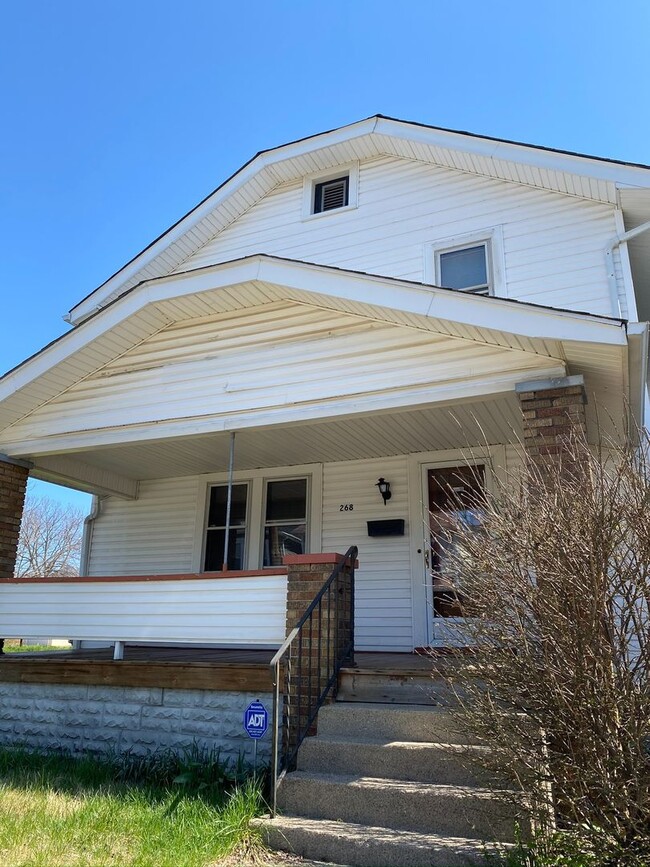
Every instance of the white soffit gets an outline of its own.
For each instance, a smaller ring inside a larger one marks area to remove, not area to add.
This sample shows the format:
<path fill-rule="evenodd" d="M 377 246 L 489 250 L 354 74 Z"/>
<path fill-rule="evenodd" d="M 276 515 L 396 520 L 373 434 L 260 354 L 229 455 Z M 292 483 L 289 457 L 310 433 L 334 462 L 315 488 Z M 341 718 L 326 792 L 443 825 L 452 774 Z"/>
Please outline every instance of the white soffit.
<path fill-rule="evenodd" d="M 643 167 L 499 140 L 376 116 L 338 129 L 259 153 L 195 208 L 70 311 L 69 320 L 75 324 L 141 281 L 170 274 L 277 185 L 340 165 L 387 155 L 425 162 L 430 164 L 606 203 L 617 204 L 617 184 L 650 187 L 650 171 Z"/>

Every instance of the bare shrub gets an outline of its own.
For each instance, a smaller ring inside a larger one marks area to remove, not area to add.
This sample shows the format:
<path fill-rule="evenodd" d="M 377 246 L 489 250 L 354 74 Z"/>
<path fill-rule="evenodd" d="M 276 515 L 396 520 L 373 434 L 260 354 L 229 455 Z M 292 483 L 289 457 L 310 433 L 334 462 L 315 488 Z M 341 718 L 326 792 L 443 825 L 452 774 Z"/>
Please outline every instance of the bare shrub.
<path fill-rule="evenodd" d="M 24 509 L 18 545 L 15 573 L 16 578 L 39 577 L 69 577 L 78 575 L 81 546 L 83 519 L 82 511 L 74 507 L 62 504 L 47 497 L 28 496 Z"/>
<path fill-rule="evenodd" d="M 471 507 L 482 518 L 478 528 L 466 520 L 467 503 L 461 504 L 451 526 L 434 528 L 439 548 L 442 533 L 446 568 L 467 616 L 458 626 L 457 641 L 469 645 L 452 680 L 466 724 L 491 745 L 491 766 L 529 793 L 536 823 L 547 835 L 558 829 L 577 833 L 598 864 L 650 864 L 650 521 L 650 443 L 646 435 L 640 449 L 628 444 L 594 450 L 577 433 L 568 445 L 565 457 L 545 467 L 525 458 L 522 473 Z"/>

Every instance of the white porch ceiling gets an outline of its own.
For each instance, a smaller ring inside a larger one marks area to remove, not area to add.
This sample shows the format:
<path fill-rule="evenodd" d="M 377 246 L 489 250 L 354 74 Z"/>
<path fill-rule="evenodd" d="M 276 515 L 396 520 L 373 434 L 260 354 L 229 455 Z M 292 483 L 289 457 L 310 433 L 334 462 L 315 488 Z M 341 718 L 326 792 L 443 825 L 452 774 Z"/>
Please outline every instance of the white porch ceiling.
<path fill-rule="evenodd" d="M 315 423 L 291 424 L 244 430 L 236 434 L 236 470 L 244 470 L 265 467 L 352 460 L 448 449 L 479 447 L 486 444 L 515 443 L 522 437 L 521 420 L 516 395 L 508 394 L 489 400 L 423 407 L 407 411 L 363 414 Z M 83 466 L 137 480 L 223 472 L 228 466 L 229 433 L 179 437 L 82 452 L 79 456 Z M 35 468 L 33 475 L 47 479 L 48 458 Z M 75 455 L 67 455 L 67 461 L 75 461 Z"/>

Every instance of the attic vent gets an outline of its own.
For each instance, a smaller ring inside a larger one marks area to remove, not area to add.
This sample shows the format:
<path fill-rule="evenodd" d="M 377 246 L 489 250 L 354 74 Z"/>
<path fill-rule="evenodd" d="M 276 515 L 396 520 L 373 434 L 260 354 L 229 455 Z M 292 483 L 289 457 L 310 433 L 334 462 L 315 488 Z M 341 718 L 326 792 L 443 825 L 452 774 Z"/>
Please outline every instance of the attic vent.
<path fill-rule="evenodd" d="M 348 206 L 349 200 L 349 175 L 346 176 L 315 184 L 314 189 L 314 213 L 320 213 Z"/>

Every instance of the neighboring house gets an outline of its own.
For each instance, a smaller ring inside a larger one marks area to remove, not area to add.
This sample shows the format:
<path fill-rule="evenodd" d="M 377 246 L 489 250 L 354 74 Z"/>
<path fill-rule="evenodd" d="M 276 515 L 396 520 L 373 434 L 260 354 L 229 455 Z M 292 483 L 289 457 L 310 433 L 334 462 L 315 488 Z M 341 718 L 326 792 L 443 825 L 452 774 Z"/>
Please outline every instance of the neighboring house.
<path fill-rule="evenodd" d="M 588 436 L 596 437 L 596 415 L 605 431 L 643 423 L 646 399 L 647 327 L 642 321 L 650 317 L 650 232 L 630 233 L 650 219 L 650 168 L 376 117 L 259 153 L 186 216 L 69 312 L 70 331 L 0 379 L 0 470 L 5 481 L 0 498 L 0 571 L 10 580 L 13 538 L 26 474 L 91 492 L 98 497 L 86 532 L 85 573 L 96 581 L 0 584 L 0 635 L 43 633 L 85 641 L 178 643 L 227 648 L 278 648 L 303 599 L 292 595 L 291 563 L 322 570 L 329 554 L 358 546 L 355 623 L 356 651 L 401 652 L 448 642 L 444 621 L 459 614 L 437 591 L 428 560 L 429 508 L 445 509 L 438 493 L 468 462 L 479 468 L 472 483 L 489 486 L 518 468 L 521 440 L 541 458 L 553 450 L 566 406 L 581 420 L 584 396 Z M 233 444 L 234 468 L 230 518 L 227 522 L 228 466 Z M 219 572 L 226 559 L 229 571 L 220 577 L 197 579 L 197 573 Z M 383 498 L 378 480 L 388 481 L 390 497 Z"/>

